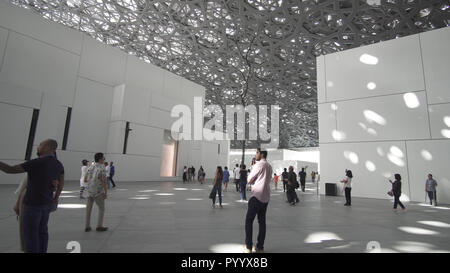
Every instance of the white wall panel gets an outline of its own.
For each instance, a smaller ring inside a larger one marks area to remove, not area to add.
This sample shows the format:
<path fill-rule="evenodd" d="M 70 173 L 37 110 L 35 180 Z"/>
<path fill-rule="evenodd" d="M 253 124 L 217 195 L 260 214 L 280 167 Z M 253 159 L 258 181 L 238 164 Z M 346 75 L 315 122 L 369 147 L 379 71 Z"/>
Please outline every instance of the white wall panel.
<path fill-rule="evenodd" d="M 407 170 L 406 150 L 404 142 L 369 142 L 365 143 L 350 143 L 320 144 L 321 172 L 321 186 L 320 190 L 323 195 L 325 191 L 325 183 L 336 183 L 338 186 L 338 193 L 342 195 L 342 185 L 339 181 L 345 177 L 345 169 L 351 169 L 354 177 L 352 181 L 352 196 L 374 198 L 387 199 L 391 198 L 386 193 L 391 189 L 391 185 L 388 181 L 388 179 L 394 180 L 393 175 L 398 172 L 402 177 L 402 191 L 408 198 L 410 197 Z"/>
<path fill-rule="evenodd" d="M 34 38 L 36 39 L 77 54 L 79 55 L 81 50 L 82 37 L 82 33 L 57 23 L 52 22 L 43 18 L 39 15 L 34 13 L 30 10 L 27 10 L 21 7 L 15 6 L 3 0 L 0 3 L 0 26 L 4 27 Z"/>
<path fill-rule="evenodd" d="M 124 104 L 125 88 L 125 84 L 114 86 L 113 97 L 111 112 L 111 121 L 122 120 L 122 115 L 124 110 L 123 108 Z"/>
<path fill-rule="evenodd" d="M 326 64 L 326 80 L 327 100 L 329 101 L 350 99 L 380 95 L 400 93 L 425 90 L 420 49 L 419 39 L 418 35 L 413 35 L 402 38 L 330 54 L 325 56 Z M 367 63 L 361 62 L 360 58 Z"/>
<path fill-rule="evenodd" d="M 129 134 L 127 150 L 127 154 L 142 155 L 161 156 L 162 147 L 163 143 L 163 130 L 157 128 L 145 126 L 137 124 L 131 123 L 129 127 L 133 130 Z"/>
<path fill-rule="evenodd" d="M 126 123 L 123 121 L 115 121 L 109 123 L 109 126 L 107 142 L 107 153 L 114 153 L 119 154 L 123 152 L 123 151 L 125 132 Z"/>
<path fill-rule="evenodd" d="M 332 137 L 336 137 L 336 111 L 337 107 L 335 103 L 326 103 L 322 104 L 318 104 L 319 139 L 319 143 L 329 142 L 333 142 L 337 141 Z"/>
<path fill-rule="evenodd" d="M 61 97 L 63 105 L 71 105 L 73 98 L 75 88 L 76 76 L 78 65 L 78 56 L 68 52 L 13 32 L 11 32 L 9 36 L 3 67 L 0 74 L 0 81 L 5 82 L 9 82 L 29 88 L 31 90 L 38 90 L 53 95 L 57 95 Z"/>
<path fill-rule="evenodd" d="M 95 152 L 80 152 L 68 151 L 58 150 L 57 153 L 58 160 L 63 164 L 65 173 L 65 180 L 74 180 L 78 181 L 81 177 L 81 160 L 85 159 L 91 162 L 95 161 L 94 160 L 94 156 Z M 103 151 L 96 151 L 99 152 L 105 152 Z M 105 159 L 109 161 L 108 158 Z"/>
<path fill-rule="evenodd" d="M 160 174 L 160 165 L 161 159 L 158 157 L 150 157 L 129 155 L 115 154 L 107 154 L 106 157 L 108 162 L 113 161 L 115 166 L 115 174 L 114 179 L 120 187 L 122 181 L 161 181 Z"/>
<path fill-rule="evenodd" d="M 198 171 L 203 164 L 202 163 L 201 159 L 202 153 L 201 155 L 201 150 L 191 149 L 193 148 L 191 146 L 189 151 L 188 149 L 188 158 L 187 162 L 188 162 L 187 166 L 188 168 L 192 166 L 194 166 L 196 170 L 196 177 L 198 175 Z M 206 173 L 206 178 L 209 178 L 208 173 Z M 203 166 L 203 169 L 205 169 L 205 166 Z"/>
<path fill-rule="evenodd" d="M 1 157 L 2 159 L 19 160 L 24 159 L 26 150 L 33 110 L 29 108 L 19 107 L 17 106 L 0 103 L 0 127 L 1 129 L 0 134 L 1 138 L 0 145 Z"/>
<path fill-rule="evenodd" d="M 450 102 L 450 79 L 449 75 L 450 67 L 450 54 L 448 54 L 448 50 L 450 43 L 450 28 L 448 27 L 436 30 L 425 32 L 420 34 L 420 38 L 422 51 L 424 69 L 428 98 L 428 103 L 437 103 Z"/>
<path fill-rule="evenodd" d="M 122 115 L 122 120 L 144 124 L 147 122 L 147 117 L 148 117 L 151 99 L 151 94 L 148 89 L 132 86 L 134 85 L 125 85 L 124 97 Z"/>
<path fill-rule="evenodd" d="M 93 151 L 106 152 L 112 101 L 113 92 L 113 88 L 87 79 L 79 78 L 77 88 L 74 105 L 72 110 L 72 114 L 68 139 L 68 150 L 81 151 Z"/>
<path fill-rule="evenodd" d="M 0 27 L 0 72 L 3 62 L 3 56 L 5 51 L 7 40 L 8 34 L 8 30 Z"/>
<path fill-rule="evenodd" d="M 413 141 L 407 142 L 408 162 L 410 175 L 411 191 L 411 196 L 414 201 L 420 202 L 424 202 L 425 198 L 425 182 L 429 173 L 432 173 L 434 178 L 438 182 L 437 193 L 438 205 L 441 203 L 450 204 L 450 175 L 449 171 L 450 153 L 450 140 L 430 140 L 426 141 Z"/>
<path fill-rule="evenodd" d="M 92 80 L 98 81 L 111 86 L 119 85 L 125 83 L 126 54 L 120 50 L 99 42 L 85 35 L 84 39 L 83 48 L 81 57 L 79 74 Z"/>
<path fill-rule="evenodd" d="M 345 136 L 344 141 L 359 141 L 382 140 L 417 139 L 422 139 L 430 137 L 428 122 L 428 118 L 426 100 L 424 92 L 418 92 L 408 94 L 421 104 L 414 108 L 410 108 L 406 105 L 404 95 L 399 95 L 385 96 L 373 98 L 337 102 L 337 125 L 338 131 L 344 132 Z"/>
<path fill-rule="evenodd" d="M 3 172 L 0 172 L 0 184 L 15 184 L 19 185 L 22 181 L 25 175 L 25 173 L 17 174 L 7 174 Z M 25 161 L 21 160 L 0 160 L 4 163 L 13 166 L 20 164 L 21 164 Z M 15 188 L 14 189 L 14 190 L 10 192 L 11 196 L 14 194 Z"/>
<path fill-rule="evenodd" d="M 164 76 L 165 70 L 154 65 L 145 62 L 141 60 L 134 56 L 128 55 L 127 58 L 126 81 L 127 85 L 131 84 L 132 85 L 150 90 L 153 92 L 161 94 L 164 90 Z"/>
<path fill-rule="evenodd" d="M 65 124 L 67 113 L 67 106 L 63 106 L 59 97 L 55 95 L 51 95 L 47 93 L 43 95 L 42 104 L 40 109 L 35 138 L 34 141 L 34 145 L 38 145 L 42 141 L 49 138 L 55 139 L 58 143 L 58 147 L 61 148 L 63 138 L 64 134 Z"/>
<path fill-rule="evenodd" d="M 182 103 L 188 105 L 191 109 L 191 111 L 193 111 L 194 101 L 194 97 L 200 97 L 204 98 L 205 92 L 205 88 L 202 86 L 192 82 L 186 79 L 182 79 L 181 86 L 181 93 L 180 100 L 184 102 Z"/>
<path fill-rule="evenodd" d="M 191 141 L 184 141 L 182 140 L 178 142 L 178 147 L 177 166 L 177 176 L 182 176 L 184 166 L 188 166 L 189 164 L 189 156 L 191 149 Z"/>
<path fill-rule="evenodd" d="M 34 90 L 29 90 L 31 89 L 25 87 L 6 82 L 0 82 L 0 102 L 18 105 L 32 108 L 39 109 L 41 104 L 42 92 Z"/>
<path fill-rule="evenodd" d="M 450 138 L 450 103 L 447 104 L 429 105 L 429 110 L 431 129 L 432 134 L 432 138 L 436 139 L 437 138 Z"/>
<path fill-rule="evenodd" d="M 165 70 L 164 77 L 164 90 L 163 95 L 169 98 L 174 99 L 178 99 L 183 96 L 182 95 L 182 82 L 183 78 L 173 73 L 166 71 Z"/>
<path fill-rule="evenodd" d="M 450 180 L 445 169 L 449 160 L 450 148 L 450 102 L 448 73 L 450 60 L 447 48 L 450 41 L 450 28 L 445 28 L 336 53 L 325 56 L 326 79 L 318 79 L 318 86 L 326 85 L 326 94 L 329 102 L 337 100 L 337 130 L 347 143 L 323 143 L 324 132 L 329 131 L 331 126 L 324 121 L 327 117 L 323 106 L 319 105 L 320 163 L 322 183 L 341 180 L 344 168 L 351 168 L 355 176 L 355 183 L 352 192 L 354 196 L 386 198 L 387 188 L 376 186 L 380 179 L 385 181 L 384 176 L 400 173 L 404 180 L 403 189 L 406 199 L 423 203 L 425 194 L 424 187 L 426 176 L 429 172 L 433 173 L 442 187 L 438 199 L 443 203 L 450 203 Z M 358 183 L 362 183 L 364 187 L 358 187 Z M 321 193 L 326 188 L 322 184 Z M 318 60 L 319 68 L 323 64 Z"/>
<path fill-rule="evenodd" d="M 169 112 L 172 110 L 173 106 L 180 104 L 184 104 L 188 105 L 180 100 L 178 99 L 180 98 L 174 99 L 170 98 L 165 95 L 155 94 L 157 93 L 152 93 L 151 96 L 151 106 L 160 109 L 165 110 Z M 193 103 L 193 99 L 192 97 L 192 101 Z M 192 108 L 191 111 L 192 113 Z"/>
<path fill-rule="evenodd" d="M 171 112 L 168 112 L 153 108 L 150 108 L 148 120 L 147 124 L 151 126 L 153 126 L 170 130 L 173 123 L 173 122 L 177 120 L 176 118 L 171 118 L 170 113 Z"/>
<path fill-rule="evenodd" d="M 202 165 L 204 170 L 205 170 L 206 176 L 208 178 L 214 178 L 215 173 L 216 169 L 219 164 L 218 159 L 219 156 L 218 151 L 218 144 L 209 142 L 203 142 L 202 145 L 201 149 L 201 153 L 195 152 L 193 152 L 193 155 L 201 155 L 197 157 L 199 160 L 199 162 L 194 162 L 198 164 L 193 166 L 197 167 L 195 168 L 198 170 L 197 166 Z"/>
<path fill-rule="evenodd" d="M 322 55 L 316 58 L 316 64 L 317 84 L 317 91 L 318 103 L 323 103 L 327 101 L 326 94 L 326 81 L 325 60 L 325 56 Z"/>
<path fill-rule="evenodd" d="M 283 159 L 290 160 L 296 160 L 305 162 L 318 163 L 320 159 L 320 152 L 318 148 L 315 148 L 311 149 L 305 149 L 293 150 L 283 149 Z"/>

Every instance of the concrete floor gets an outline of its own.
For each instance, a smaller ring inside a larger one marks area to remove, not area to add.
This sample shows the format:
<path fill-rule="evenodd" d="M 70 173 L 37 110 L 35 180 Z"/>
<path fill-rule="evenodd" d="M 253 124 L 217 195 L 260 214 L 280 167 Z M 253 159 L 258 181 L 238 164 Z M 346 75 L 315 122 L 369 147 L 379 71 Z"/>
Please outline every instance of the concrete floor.
<path fill-rule="evenodd" d="M 119 183 L 117 189 L 111 190 L 106 204 L 105 225 L 109 227 L 109 231 L 101 233 L 93 231 L 84 233 L 85 210 L 82 206 L 85 202 L 78 200 L 78 182 L 67 182 L 60 203 L 68 208 L 61 207 L 50 216 L 49 227 L 50 236 L 49 252 L 71 252 L 65 248 L 70 241 L 80 242 L 82 252 L 240 252 L 244 241 L 244 222 L 247 204 L 238 202 L 239 198 L 233 183 L 223 197 L 224 209 L 211 209 L 211 201 L 208 197 L 211 183 L 201 185 L 197 182 L 184 183 L 180 182 L 142 183 L 132 182 Z M 407 211 L 392 212 L 392 201 L 360 198 L 352 198 L 353 207 L 344 207 L 343 197 L 316 196 L 314 184 L 308 183 L 306 193 L 297 192 L 302 202 L 293 208 L 287 204 L 282 190 L 273 191 L 267 214 L 267 233 L 265 247 L 265 252 L 367 252 L 368 245 L 379 245 L 382 252 L 450 252 L 450 206 L 432 207 L 426 204 L 406 203 Z M 15 201 L 15 185 L 0 185 L 0 252 L 19 252 L 18 225 L 12 207 Z M 91 223 L 95 227 L 98 210 L 94 207 Z M 257 222 L 255 219 L 254 238 L 257 232 Z M 81 205 L 81 208 L 70 208 L 73 205 Z"/>

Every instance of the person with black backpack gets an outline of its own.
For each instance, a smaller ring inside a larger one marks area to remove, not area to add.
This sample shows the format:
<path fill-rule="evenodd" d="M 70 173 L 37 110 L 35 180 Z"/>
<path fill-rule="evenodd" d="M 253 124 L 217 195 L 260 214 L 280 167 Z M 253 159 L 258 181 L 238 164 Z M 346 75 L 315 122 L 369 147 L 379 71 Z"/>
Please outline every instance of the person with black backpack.
<path fill-rule="evenodd" d="M 286 187 L 287 187 L 287 201 L 292 205 L 294 205 L 299 202 L 299 199 L 295 191 L 296 188 L 299 188 L 299 184 L 297 180 L 297 176 L 293 169 L 293 166 L 289 166 L 289 171 L 287 180 L 288 180 Z"/>

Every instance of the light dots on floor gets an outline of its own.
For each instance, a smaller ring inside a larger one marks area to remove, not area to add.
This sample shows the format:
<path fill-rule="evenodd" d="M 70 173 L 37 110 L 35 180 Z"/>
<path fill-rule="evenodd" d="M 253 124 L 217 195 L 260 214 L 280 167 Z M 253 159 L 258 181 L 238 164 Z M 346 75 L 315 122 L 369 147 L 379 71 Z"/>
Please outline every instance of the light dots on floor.
<path fill-rule="evenodd" d="M 151 192 L 155 192 L 160 190 L 140 190 L 142 191 L 137 191 L 142 193 Z"/>
<path fill-rule="evenodd" d="M 63 191 L 65 190 L 61 191 L 61 194 L 68 194 L 77 193 L 80 191 Z"/>
<path fill-rule="evenodd" d="M 243 253 L 244 249 L 243 248 L 243 244 L 229 243 L 226 243 L 222 244 L 217 244 L 210 246 L 209 250 L 214 253 Z"/>
<path fill-rule="evenodd" d="M 440 234 L 439 232 L 427 229 L 420 228 L 407 226 L 400 226 L 402 227 L 398 227 L 398 229 L 404 232 L 412 234 L 421 235 L 436 235 Z"/>
<path fill-rule="evenodd" d="M 314 243 L 321 243 L 325 241 L 335 240 L 340 241 L 344 240 L 336 234 L 331 232 L 315 232 L 310 234 L 305 238 L 304 242 L 309 244 Z"/>
<path fill-rule="evenodd" d="M 69 209 L 79 209 L 86 208 L 86 205 L 84 204 L 58 204 L 58 208 Z"/>
<path fill-rule="evenodd" d="M 444 228 L 450 228 L 450 224 L 438 221 L 417 221 L 418 223 L 431 226 L 435 227 Z"/>
<path fill-rule="evenodd" d="M 135 196 L 137 197 L 132 197 L 128 199 L 135 200 L 147 200 L 151 198 L 149 197 L 145 197 Z"/>

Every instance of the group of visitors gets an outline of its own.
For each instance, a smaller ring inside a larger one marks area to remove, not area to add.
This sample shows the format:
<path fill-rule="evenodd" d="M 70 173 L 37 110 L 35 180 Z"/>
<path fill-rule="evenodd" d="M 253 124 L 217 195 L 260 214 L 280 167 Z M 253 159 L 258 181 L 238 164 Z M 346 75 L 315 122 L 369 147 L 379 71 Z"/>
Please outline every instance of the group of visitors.
<path fill-rule="evenodd" d="M 113 188 L 117 187 L 114 181 L 113 178 L 115 174 L 115 167 L 113 162 L 107 163 L 109 162 L 104 162 L 105 167 L 105 171 L 107 187 L 109 190 L 111 187 L 111 183 Z M 88 160 L 84 159 L 82 161 L 80 184 L 80 199 L 86 199 L 83 195 L 84 192 L 87 186 L 85 181 L 84 180 L 85 177 L 87 173 L 88 169 L 90 165 Z M 92 165 L 96 164 L 94 160 L 91 164 Z"/>
<path fill-rule="evenodd" d="M 300 201 L 295 191 L 297 189 L 301 187 L 302 192 L 305 192 L 306 184 L 306 173 L 304 167 L 299 173 L 300 185 L 298 181 L 296 173 L 294 171 L 294 167 L 289 165 L 289 172 L 286 167 L 280 176 L 275 173 L 273 178 L 276 190 L 278 189 L 278 185 L 279 177 L 281 177 L 283 184 L 283 192 L 286 192 L 286 200 L 289 204 L 294 205 Z"/>
<path fill-rule="evenodd" d="M 403 211 L 406 211 L 406 207 L 404 205 L 400 200 L 402 193 L 401 189 L 402 187 L 402 179 L 400 174 L 394 174 L 394 181 L 389 179 L 389 181 L 392 185 L 391 191 L 388 191 L 388 195 L 394 197 L 394 201 L 393 210 L 396 211 L 399 204 Z M 437 190 L 436 192 L 437 182 L 433 178 L 433 174 L 428 174 L 428 178 L 425 182 L 425 193 L 426 191 L 425 200 L 428 194 L 430 205 L 433 205 L 433 200 L 436 207 L 437 205 Z M 351 170 L 346 169 L 345 172 L 346 173 L 345 178 L 339 182 L 344 183 L 343 189 L 342 189 L 345 193 L 346 202 L 343 206 L 351 206 L 351 195 L 353 174 Z"/>
<path fill-rule="evenodd" d="M 16 192 L 18 196 L 14 209 L 19 219 L 19 227 L 22 250 L 28 253 L 46 253 L 48 246 L 48 224 L 50 213 L 57 209 L 60 195 L 64 186 L 64 166 L 56 157 L 57 142 L 51 138 L 39 143 L 37 158 L 15 166 L 11 166 L 0 161 L 0 170 L 7 173 L 27 173 Z M 266 161 L 268 152 L 258 149 L 251 170 L 247 170 L 245 164 L 237 165 L 233 171 L 233 175 L 236 185 L 236 189 L 240 192 L 241 200 L 247 200 L 246 192 L 248 183 L 251 187 L 245 222 L 245 252 L 263 252 L 266 229 L 266 214 L 270 196 L 270 184 L 273 174 L 271 165 Z M 113 178 L 115 171 L 113 162 L 107 163 L 103 153 L 96 153 L 91 165 L 87 159 L 82 160 L 80 186 L 80 198 L 86 199 L 85 233 L 92 230 L 90 223 L 92 208 L 94 203 L 98 206 L 99 212 L 96 230 L 100 232 L 109 230 L 103 224 L 105 209 L 105 201 L 108 195 L 108 180 L 116 187 Z M 299 173 L 300 184 L 298 181 L 293 166 L 289 166 L 289 170 L 285 169 L 281 175 L 283 180 L 283 188 L 286 193 L 287 200 L 292 206 L 300 201 L 294 189 L 300 188 L 304 191 L 306 174 L 304 168 Z M 230 175 L 227 167 L 218 166 L 215 173 L 212 191 L 210 195 L 214 209 L 216 205 L 216 197 L 218 194 L 219 206 L 222 209 L 222 185 L 227 191 Z M 402 183 L 400 174 L 394 174 L 395 181 L 388 180 L 392 185 L 392 190 L 387 192 L 394 197 L 394 211 L 399 205 L 403 210 L 407 210 L 400 200 Z M 430 200 L 430 204 L 437 206 L 436 188 L 438 183 L 433 179 L 433 175 L 429 174 L 425 184 L 425 191 Z M 345 197 L 346 201 L 345 206 L 351 206 L 351 194 L 353 175 L 352 170 L 345 170 L 345 178 L 340 181 L 344 184 Z M 253 246 L 252 234 L 253 230 L 253 223 L 256 216 L 258 217 L 259 229 L 256 246 Z M 200 166 L 199 175 L 199 181 L 204 181 L 205 172 Z M 87 198 L 83 197 L 83 192 L 87 190 Z M 195 169 L 191 167 L 190 173 L 195 174 Z M 183 175 L 187 177 L 188 169 Z M 276 184 L 279 180 L 275 178 Z"/>
<path fill-rule="evenodd" d="M 183 183 L 189 182 L 190 181 L 194 181 L 195 177 L 195 169 L 193 166 L 188 168 L 185 166 L 184 165 L 183 174 Z M 200 168 L 198 172 L 198 176 L 197 179 L 202 185 L 205 181 L 205 178 L 206 174 L 202 166 L 200 166 Z"/>
<path fill-rule="evenodd" d="M 302 168 L 298 175 L 300 180 L 300 184 L 302 192 L 305 192 L 306 184 L 306 177 L 307 175 L 305 171 L 305 168 Z M 284 171 L 281 175 L 283 183 L 283 192 L 286 192 L 288 183 L 288 175 L 289 173 L 285 167 Z M 275 189 L 278 189 L 278 183 L 280 176 L 275 173 L 274 176 L 273 180 L 275 185 Z M 318 175 L 318 173 L 313 171 L 311 174 L 311 178 L 313 183 L 315 182 L 316 175 Z"/>

